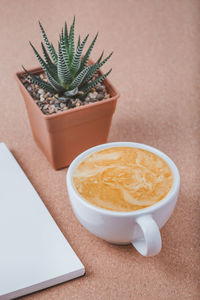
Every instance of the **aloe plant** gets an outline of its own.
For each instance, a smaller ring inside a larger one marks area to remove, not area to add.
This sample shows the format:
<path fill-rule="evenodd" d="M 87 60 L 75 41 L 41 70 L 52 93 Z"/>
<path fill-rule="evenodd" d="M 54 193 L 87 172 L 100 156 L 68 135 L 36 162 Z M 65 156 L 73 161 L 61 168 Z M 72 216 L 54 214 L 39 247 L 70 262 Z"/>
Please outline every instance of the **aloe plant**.
<path fill-rule="evenodd" d="M 94 79 L 94 75 L 107 61 L 111 57 L 112 53 L 111 53 L 103 60 L 103 52 L 97 61 L 93 65 L 88 65 L 88 61 L 92 50 L 95 44 L 98 34 L 98 32 L 94 38 L 88 48 L 84 56 L 83 55 L 83 50 L 89 36 L 88 33 L 82 42 L 79 35 L 77 46 L 75 46 L 74 32 L 75 26 L 75 16 L 69 31 L 66 23 L 60 34 L 58 45 L 58 52 L 56 53 L 54 46 L 49 41 L 45 31 L 41 23 L 39 22 L 40 27 L 44 41 L 41 45 L 44 57 L 43 59 L 30 41 L 30 44 L 42 68 L 46 74 L 48 82 L 45 81 L 29 72 L 23 67 L 25 71 L 30 77 L 31 81 L 43 89 L 54 94 L 58 94 L 61 101 L 78 95 L 82 97 L 86 96 L 90 90 L 105 79 L 110 73 L 112 69 L 111 69 L 105 74 Z"/>

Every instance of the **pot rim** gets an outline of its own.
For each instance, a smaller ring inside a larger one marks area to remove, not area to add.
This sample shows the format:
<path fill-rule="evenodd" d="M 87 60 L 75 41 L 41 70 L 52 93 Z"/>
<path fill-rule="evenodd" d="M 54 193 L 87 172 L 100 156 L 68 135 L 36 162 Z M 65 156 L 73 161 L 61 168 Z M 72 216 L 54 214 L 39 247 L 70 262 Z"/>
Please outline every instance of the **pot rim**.
<path fill-rule="evenodd" d="M 43 117 L 47 120 L 56 118 L 61 116 L 72 114 L 82 110 L 89 109 L 91 109 L 96 106 L 100 106 L 113 101 L 116 101 L 120 96 L 119 92 L 116 89 L 112 84 L 108 78 L 104 79 L 104 81 L 108 87 L 108 89 L 110 89 L 114 91 L 114 96 L 110 98 L 100 101 L 93 103 L 89 103 L 89 104 L 78 107 L 73 108 L 65 111 L 61 111 L 60 113 L 56 113 L 51 115 L 45 115 L 41 110 L 37 104 L 35 102 L 33 98 L 26 88 L 22 82 L 19 77 L 20 75 L 25 74 L 25 71 L 20 71 L 15 73 L 15 78 L 20 86 L 24 89 L 27 94 L 32 98 L 33 102 L 37 108 L 37 109 L 41 115 Z M 40 67 L 35 67 L 37 68 L 32 68 L 27 71 L 35 73 L 40 73 L 44 72 L 42 68 Z M 93 63 L 93 61 L 89 59 L 89 63 Z M 102 74 L 103 74 L 101 71 L 99 72 Z"/>

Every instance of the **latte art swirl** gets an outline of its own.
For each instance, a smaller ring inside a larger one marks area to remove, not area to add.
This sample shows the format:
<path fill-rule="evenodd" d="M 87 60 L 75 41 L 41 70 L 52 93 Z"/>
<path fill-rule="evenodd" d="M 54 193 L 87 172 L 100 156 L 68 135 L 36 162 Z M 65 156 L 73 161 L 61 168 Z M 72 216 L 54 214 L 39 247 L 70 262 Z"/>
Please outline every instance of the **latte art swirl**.
<path fill-rule="evenodd" d="M 105 209 L 117 211 L 132 211 L 147 207 L 152 205 L 164 198 L 170 190 L 173 184 L 173 177 L 172 172 L 168 164 L 161 158 L 151 152 L 142 149 L 129 147 L 112 147 L 93 153 L 88 156 L 78 165 L 73 174 L 73 182 L 75 187 L 78 192 L 84 199 L 92 204 Z"/>

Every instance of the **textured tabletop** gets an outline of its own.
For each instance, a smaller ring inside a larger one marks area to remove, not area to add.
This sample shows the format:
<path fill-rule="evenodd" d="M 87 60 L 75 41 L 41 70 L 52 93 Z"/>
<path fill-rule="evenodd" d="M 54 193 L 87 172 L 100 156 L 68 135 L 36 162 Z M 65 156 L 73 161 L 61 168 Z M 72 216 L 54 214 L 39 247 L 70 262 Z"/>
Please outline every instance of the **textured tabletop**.
<path fill-rule="evenodd" d="M 200 174 L 200 14 L 200 1 L 184 0 L 156 1 L 84 0 L 48 1 L 40 0 L 1 0 L 0 25 L 0 142 L 5 142 L 16 158 L 38 192 L 63 233 L 83 263 L 86 269 L 86 276 L 34 294 L 24 297 L 28 300 L 34 299 L 51 300 L 77 299 L 90 300 L 102 299 L 173 300 L 194 300 L 199 299 L 198 281 L 200 274 L 199 234 L 200 230 L 199 204 L 200 194 L 199 180 Z M 114 50 L 114 55 L 102 70 L 113 68 L 110 78 L 121 94 L 113 120 L 108 141 L 132 141 L 148 144 L 162 150 L 174 160 L 180 170 L 181 178 L 181 188 L 179 201 L 172 217 L 162 230 L 163 248 L 160 254 L 153 258 L 143 258 L 130 246 L 116 246 L 108 244 L 87 232 L 78 222 L 72 212 L 66 192 L 65 180 L 66 170 L 54 171 L 33 140 L 24 103 L 14 78 L 14 73 L 20 70 L 22 64 L 28 68 L 39 66 L 28 42 L 32 41 L 36 47 L 40 46 L 41 36 L 37 21 L 41 20 L 52 41 L 56 43 L 59 31 L 65 20 L 72 21 L 73 15 L 77 17 L 76 32 L 80 32 L 81 36 L 91 32 L 90 40 L 99 30 L 98 41 L 92 55 L 95 60 L 103 49 L 108 53 Z"/>

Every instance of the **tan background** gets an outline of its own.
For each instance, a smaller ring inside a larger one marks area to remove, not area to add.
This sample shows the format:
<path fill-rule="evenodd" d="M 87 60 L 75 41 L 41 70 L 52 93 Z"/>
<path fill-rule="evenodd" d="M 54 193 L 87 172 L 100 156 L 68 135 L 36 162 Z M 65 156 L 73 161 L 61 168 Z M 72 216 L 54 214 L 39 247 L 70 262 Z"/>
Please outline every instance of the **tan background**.
<path fill-rule="evenodd" d="M 0 141 L 4 141 L 10 148 L 39 193 L 47 207 L 62 231 L 86 267 L 86 276 L 25 297 L 27 299 L 59 299 L 114 299 L 199 299 L 198 280 L 200 276 L 199 259 L 199 243 L 200 221 L 199 217 L 200 177 L 200 55 L 200 1 L 176 0 L 166 1 L 142 0 L 130 1 L 82 0 L 51 1 L 1 0 L 0 23 Z M 153 258 L 143 258 L 130 246 L 113 246 L 95 237 L 86 231 L 74 217 L 67 197 L 65 182 L 66 169 L 55 172 L 33 141 L 24 104 L 12 74 L 21 69 L 21 63 L 28 68 L 39 66 L 28 43 L 30 39 L 36 46 L 40 45 L 41 37 L 37 21 L 41 20 L 51 39 L 56 43 L 59 31 L 65 20 L 71 23 L 74 14 L 77 18 L 76 32 L 80 32 L 82 36 L 89 32 L 92 38 L 97 31 L 101 32 L 91 58 L 96 58 L 104 48 L 108 54 L 113 49 L 115 53 L 104 69 L 114 68 L 109 78 L 121 93 L 108 141 L 136 141 L 154 146 L 165 152 L 176 162 L 181 174 L 181 191 L 178 204 L 172 217 L 162 231 L 163 245 L 162 253 Z"/>

